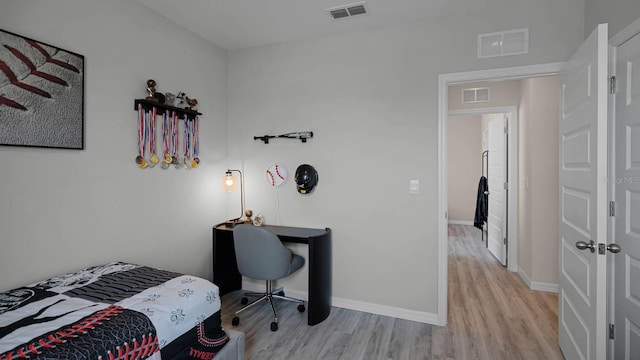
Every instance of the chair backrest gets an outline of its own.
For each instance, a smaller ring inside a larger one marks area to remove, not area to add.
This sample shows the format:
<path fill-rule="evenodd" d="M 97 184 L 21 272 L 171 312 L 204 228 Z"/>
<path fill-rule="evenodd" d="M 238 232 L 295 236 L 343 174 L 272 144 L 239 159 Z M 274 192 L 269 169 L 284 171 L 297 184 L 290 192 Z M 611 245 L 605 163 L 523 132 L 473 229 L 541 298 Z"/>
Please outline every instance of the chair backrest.
<path fill-rule="evenodd" d="M 235 251 L 238 269 L 242 275 L 253 279 L 264 280 L 274 280 L 286 277 L 289 273 L 289 269 L 292 257 L 291 250 L 284 246 L 276 234 L 264 228 L 251 225 L 237 225 L 233 232 Z"/>

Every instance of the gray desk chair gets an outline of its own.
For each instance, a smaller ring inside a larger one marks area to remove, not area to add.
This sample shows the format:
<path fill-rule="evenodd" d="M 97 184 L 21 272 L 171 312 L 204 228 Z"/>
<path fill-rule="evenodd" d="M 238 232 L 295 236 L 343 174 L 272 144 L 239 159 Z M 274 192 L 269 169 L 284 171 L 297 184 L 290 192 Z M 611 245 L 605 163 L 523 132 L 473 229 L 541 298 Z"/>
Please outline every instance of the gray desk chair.
<path fill-rule="evenodd" d="M 231 320 L 234 326 L 238 325 L 240 320 L 238 316 L 241 312 L 252 307 L 263 300 L 268 300 L 273 310 L 274 320 L 271 324 L 271 331 L 278 331 L 278 319 L 273 298 L 299 302 L 298 309 L 299 313 L 305 311 L 304 301 L 284 296 L 283 288 L 273 289 L 273 281 L 287 277 L 301 268 L 306 261 L 303 257 L 292 253 L 280 240 L 274 233 L 264 228 L 251 225 L 237 225 L 233 232 L 235 251 L 238 270 L 242 276 L 254 279 L 266 281 L 266 291 L 262 293 L 245 293 L 241 303 L 246 306 L 237 311 L 235 317 Z M 258 299 L 247 305 L 248 301 L 247 296 L 259 296 Z"/>

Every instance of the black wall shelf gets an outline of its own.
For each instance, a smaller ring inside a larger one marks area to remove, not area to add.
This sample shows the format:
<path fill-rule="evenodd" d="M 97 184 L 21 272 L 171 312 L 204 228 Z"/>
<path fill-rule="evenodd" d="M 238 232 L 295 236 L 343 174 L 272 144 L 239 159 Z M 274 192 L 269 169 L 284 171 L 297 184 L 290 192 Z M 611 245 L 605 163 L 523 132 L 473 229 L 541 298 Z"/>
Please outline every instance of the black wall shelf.
<path fill-rule="evenodd" d="M 178 113 L 179 118 L 183 118 L 185 114 L 188 119 L 193 119 L 197 116 L 203 114 L 196 111 L 185 109 L 158 103 L 158 102 L 151 101 L 144 99 L 136 99 L 134 103 L 134 110 L 138 111 L 138 105 L 141 104 L 143 109 L 147 111 L 151 110 L 154 106 L 157 110 L 158 115 L 167 110 Z"/>

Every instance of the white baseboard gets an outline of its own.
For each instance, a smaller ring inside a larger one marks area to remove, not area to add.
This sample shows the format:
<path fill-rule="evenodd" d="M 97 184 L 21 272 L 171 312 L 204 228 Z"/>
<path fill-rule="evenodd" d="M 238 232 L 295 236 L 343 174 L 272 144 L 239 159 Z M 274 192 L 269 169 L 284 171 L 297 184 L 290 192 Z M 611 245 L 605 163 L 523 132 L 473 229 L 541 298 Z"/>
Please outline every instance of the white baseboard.
<path fill-rule="evenodd" d="M 332 297 L 331 306 L 380 315 L 393 317 L 413 321 L 434 325 L 438 325 L 438 318 L 437 314 L 383 305 L 334 297 Z M 308 293 L 289 289 L 285 289 L 285 295 L 307 301 L 308 299 Z M 250 291 L 264 291 L 264 286 L 260 286 L 260 284 L 243 281 L 243 289 Z"/>
<path fill-rule="evenodd" d="M 434 325 L 438 325 L 438 318 L 437 314 L 388 306 L 352 300 L 333 297 L 332 300 L 332 306 L 348 309 L 380 315 L 393 317 L 413 321 Z"/>
<path fill-rule="evenodd" d="M 468 225 L 473 226 L 474 224 L 474 222 L 473 221 L 457 220 L 448 220 L 448 224 L 457 225 Z"/>
<path fill-rule="evenodd" d="M 519 267 L 518 269 L 518 273 L 525 283 L 531 290 L 538 291 L 558 293 L 559 292 L 559 288 L 558 284 L 531 281 L 527 274 Z"/>

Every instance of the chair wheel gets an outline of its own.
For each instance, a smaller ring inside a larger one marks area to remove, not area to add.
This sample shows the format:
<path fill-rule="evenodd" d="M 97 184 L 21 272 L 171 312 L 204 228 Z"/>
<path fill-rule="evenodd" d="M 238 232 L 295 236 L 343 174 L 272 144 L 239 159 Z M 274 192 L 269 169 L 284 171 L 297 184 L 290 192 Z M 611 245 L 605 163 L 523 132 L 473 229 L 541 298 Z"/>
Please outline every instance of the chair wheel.
<path fill-rule="evenodd" d="M 301 305 L 298 305 L 297 310 L 302 313 L 303 312 L 306 310 L 305 306 L 303 304 L 299 304 Z"/>
<path fill-rule="evenodd" d="M 278 324 L 276 322 L 272 322 L 271 325 L 271 331 L 277 331 L 278 329 Z"/>
<path fill-rule="evenodd" d="M 247 297 L 243 297 L 241 300 L 241 304 L 244 305 L 248 304 L 248 299 Z"/>
<path fill-rule="evenodd" d="M 239 325 L 240 320 L 238 316 L 235 316 L 232 320 L 232 325 L 235 326 Z"/>

